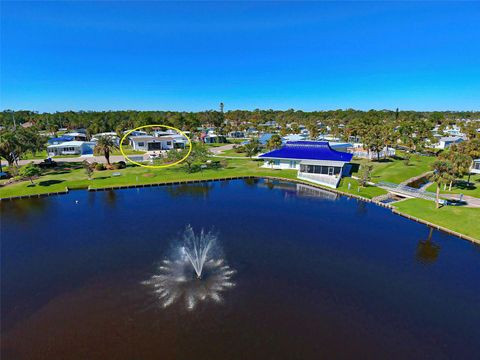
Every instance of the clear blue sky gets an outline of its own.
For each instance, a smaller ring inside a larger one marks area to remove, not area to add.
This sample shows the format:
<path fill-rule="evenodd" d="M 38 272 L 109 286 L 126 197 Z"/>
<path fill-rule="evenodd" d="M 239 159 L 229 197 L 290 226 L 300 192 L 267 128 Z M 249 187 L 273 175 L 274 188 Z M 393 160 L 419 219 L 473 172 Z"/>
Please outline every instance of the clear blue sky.
<path fill-rule="evenodd" d="M 480 110 L 480 2 L 262 2 L 170 2 L 2 2 L 1 7 L 1 108 L 32 109 L 40 111 L 137 109 L 142 110 L 182 110 L 191 111 L 217 108 L 222 100 L 226 109 L 294 109 L 313 110 L 345 108 L 371 109 L 394 108 L 421 110 Z"/>

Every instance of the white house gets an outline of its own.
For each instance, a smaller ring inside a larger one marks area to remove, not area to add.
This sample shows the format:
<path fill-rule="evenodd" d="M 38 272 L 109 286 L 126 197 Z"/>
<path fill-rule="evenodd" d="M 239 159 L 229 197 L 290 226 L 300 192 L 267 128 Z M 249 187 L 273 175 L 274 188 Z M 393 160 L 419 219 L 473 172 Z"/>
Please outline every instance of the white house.
<path fill-rule="evenodd" d="M 75 139 L 73 140 L 82 141 L 86 141 L 87 139 L 87 135 L 85 133 L 76 131 L 78 132 L 70 132 L 63 135 L 66 136 L 72 137 Z"/>
<path fill-rule="evenodd" d="M 75 141 L 69 141 L 58 144 L 54 144 L 47 146 L 47 153 L 49 157 L 64 155 L 81 155 L 79 156 L 93 155 L 93 151 L 96 143 L 92 142 L 79 141 L 73 140 Z"/>
<path fill-rule="evenodd" d="M 227 142 L 226 137 L 222 135 L 218 135 L 213 133 L 210 133 L 206 134 L 202 134 L 201 138 L 203 142 L 208 144 L 215 143 L 225 143 Z"/>
<path fill-rule="evenodd" d="M 116 145 L 119 145 L 120 141 L 120 139 L 116 133 L 114 132 L 107 132 L 103 133 L 99 133 L 92 136 L 91 141 L 94 142 L 99 141 L 97 140 L 101 137 L 110 137 L 114 141 Z"/>
<path fill-rule="evenodd" d="M 351 167 L 349 163 L 354 155 L 337 151 L 331 148 L 328 142 L 318 141 L 295 141 L 288 142 L 281 148 L 258 156 L 265 160 L 263 167 L 278 169 L 298 169 L 297 178 L 320 184 L 332 188 L 337 188 L 342 176 L 348 174 Z"/>
<path fill-rule="evenodd" d="M 435 145 L 434 143 L 434 148 L 438 149 L 442 149 L 442 150 L 447 148 L 451 145 L 460 143 L 464 141 L 464 138 L 459 136 L 450 136 L 446 137 L 441 137 L 439 138 L 437 143 Z"/>
<path fill-rule="evenodd" d="M 476 174 L 480 174 L 480 159 L 474 159 L 473 162 L 472 166 L 470 170 L 470 172 Z"/>
<path fill-rule="evenodd" d="M 174 148 L 174 139 L 169 136 L 157 137 L 150 135 L 144 136 L 136 136 L 130 137 L 130 143 L 133 149 L 139 151 L 151 151 L 170 150 Z"/>
<path fill-rule="evenodd" d="M 232 131 L 227 134 L 229 138 L 245 138 L 246 136 L 245 132 L 241 131 Z"/>

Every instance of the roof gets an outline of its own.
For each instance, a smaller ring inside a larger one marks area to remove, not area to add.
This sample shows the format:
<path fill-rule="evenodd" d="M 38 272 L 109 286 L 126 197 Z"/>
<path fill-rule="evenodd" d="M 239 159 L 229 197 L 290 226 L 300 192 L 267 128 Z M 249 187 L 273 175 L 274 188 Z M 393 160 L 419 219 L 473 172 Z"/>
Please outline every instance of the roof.
<path fill-rule="evenodd" d="M 174 139 L 172 137 L 164 136 L 160 137 L 148 136 L 135 136 L 130 138 L 130 140 L 137 142 L 142 141 L 146 142 L 147 141 L 169 141 Z"/>
<path fill-rule="evenodd" d="M 441 137 L 439 141 L 450 142 L 455 142 L 461 140 L 463 141 L 463 138 L 460 136 L 452 136 L 450 137 Z"/>
<path fill-rule="evenodd" d="M 64 142 L 71 141 L 75 138 L 72 136 L 64 136 L 66 135 L 54 138 L 47 139 L 49 143 L 58 142 Z"/>
<path fill-rule="evenodd" d="M 71 132 L 64 135 L 69 136 L 73 136 L 86 137 L 86 134 L 78 132 Z"/>
<path fill-rule="evenodd" d="M 273 135 L 274 134 L 269 133 L 265 133 L 261 135 L 258 140 L 259 140 L 259 142 L 263 145 L 265 145 L 270 139 Z"/>
<path fill-rule="evenodd" d="M 309 160 L 324 160 L 335 161 L 350 162 L 353 156 L 352 154 L 336 151 L 331 148 L 328 142 L 310 141 L 293 141 L 288 143 L 280 149 L 276 150 L 260 155 L 259 158 L 275 158 L 286 159 Z"/>
<path fill-rule="evenodd" d="M 65 146 L 72 147 L 81 146 L 84 144 L 90 145 L 94 145 L 96 144 L 92 142 L 80 141 L 68 141 L 59 144 L 51 145 L 47 146 L 50 148 L 57 147 L 67 147 Z"/>
<path fill-rule="evenodd" d="M 305 135 L 297 134 L 291 134 L 284 136 L 282 139 L 288 142 L 297 141 L 305 140 L 306 136 Z"/>

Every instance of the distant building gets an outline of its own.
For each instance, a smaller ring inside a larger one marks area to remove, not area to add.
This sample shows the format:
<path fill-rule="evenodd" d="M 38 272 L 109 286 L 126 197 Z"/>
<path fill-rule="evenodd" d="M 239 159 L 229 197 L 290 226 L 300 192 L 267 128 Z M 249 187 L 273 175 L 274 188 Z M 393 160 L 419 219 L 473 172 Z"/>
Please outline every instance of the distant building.
<path fill-rule="evenodd" d="M 245 132 L 241 131 L 232 131 L 227 134 L 229 138 L 245 138 L 246 136 Z"/>
<path fill-rule="evenodd" d="M 305 180 L 336 189 L 343 175 L 347 175 L 350 171 L 351 166 L 349 164 L 353 156 L 352 154 L 337 151 L 331 148 L 328 142 L 314 141 L 296 141 L 292 142 L 288 142 L 280 149 L 269 152 L 258 156 L 265 160 L 263 167 L 278 169 L 298 169 L 297 178 Z"/>
<path fill-rule="evenodd" d="M 70 132 L 63 135 L 65 136 L 69 136 L 74 138 L 74 140 L 79 141 L 86 141 L 87 139 L 87 137 L 85 133 L 76 131 L 77 132 Z"/>
<path fill-rule="evenodd" d="M 447 148 L 453 144 L 457 144 L 463 142 L 465 138 L 458 136 L 450 136 L 448 137 L 440 137 L 437 143 L 433 145 L 435 149 L 442 149 L 442 150 Z"/>
<path fill-rule="evenodd" d="M 474 159 L 473 162 L 472 166 L 470 170 L 470 172 L 476 174 L 480 174 L 480 159 Z"/>
<path fill-rule="evenodd" d="M 72 140 L 72 141 L 63 142 L 58 144 L 54 144 L 47 146 L 47 153 L 49 157 L 65 155 L 93 156 L 93 151 L 95 146 L 95 142 L 89 142 Z"/>
<path fill-rule="evenodd" d="M 222 135 L 218 135 L 213 133 L 202 133 L 201 135 L 201 139 L 203 143 L 209 144 L 218 143 L 227 143 L 227 141 L 226 137 Z"/>
<path fill-rule="evenodd" d="M 130 137 L 130 143 L 133 149 L 137 151 L 152 151 L 169 150 L 174 149 L 174 138 L 167 136 L 161 137 L 157 137 L 150 135 L 144 136 L 138 136 Z"/>
<path fill-rule="evenodd" d="M 283 137 L 282 138 L 283 141 L 285 142 L 300 141 L 305 140 L 307 139 L 307 135 L 303 134 L 290 134 Z"/>
<path fill-rule="evenodd" d="M 108 137 L 112 139 L 117 146 L 118 146 L 120 142 L 120 138 L 118 136 L 115 132 L 106 132 L 102 133 L 99 133 L 92 136 L 91 141 L 94 142 L 99 141 L 97 140 L 101 137 Z"/>

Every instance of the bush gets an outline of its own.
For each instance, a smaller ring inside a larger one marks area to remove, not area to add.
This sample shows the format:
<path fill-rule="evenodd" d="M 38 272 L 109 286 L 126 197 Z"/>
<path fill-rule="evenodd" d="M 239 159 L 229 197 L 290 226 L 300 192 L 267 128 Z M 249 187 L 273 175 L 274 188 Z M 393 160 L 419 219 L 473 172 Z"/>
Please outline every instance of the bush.
<path fill-rule="evenodd" d="M 220 162 L 220 164 L 222 168 L 226 168 L 228 167 L 228 163 L 227 159 L 222 159 Z"/>
<path fill-rule="evenodd" d="M 102 171 L 106 169 L 105 165 L 102 163 L 99 163 L 95 164 L 95 170 L 100 171 Z"/>
<path fill-rule="evenodd" d="M 237 153 L 244 153 L 245 151 L 245 147 L 243 146 L 236 146 L 235 148 L 234 146 L 234 151 Z"/>
<path fill-rule="evenodd" d="M 19 174 L 22 178 L 27 179 L 29 179 L 32 184 L 34 184 L 32 178 L 41 175 L 42 171 L 39 166 L 36 165 L 32 162 L 24 166 L 19 169 Z"/>
<path fill-rule="evenodd" d="M 203 168 L 200 167 L 205 164 L 201 163 L 193 163 L 188 169 L 187 171 L 190 173 L 194 173 L 199 171 Z"/>
<path fill-rule="evenodd" d="M 209 167 L 213 169 L 217 169 L 221 168 L 221 165 L 220 160 L 212 160 L 209 166 Z"/>
<path fill-rule="evenodd" d="M 115 163 L 114 163 L 111 165 L 112 169 L 116 170 L 118 169 L 122 169 L 126 168 L 127 165 L 126 164 L 124 161 L 120 161 Z"/>

